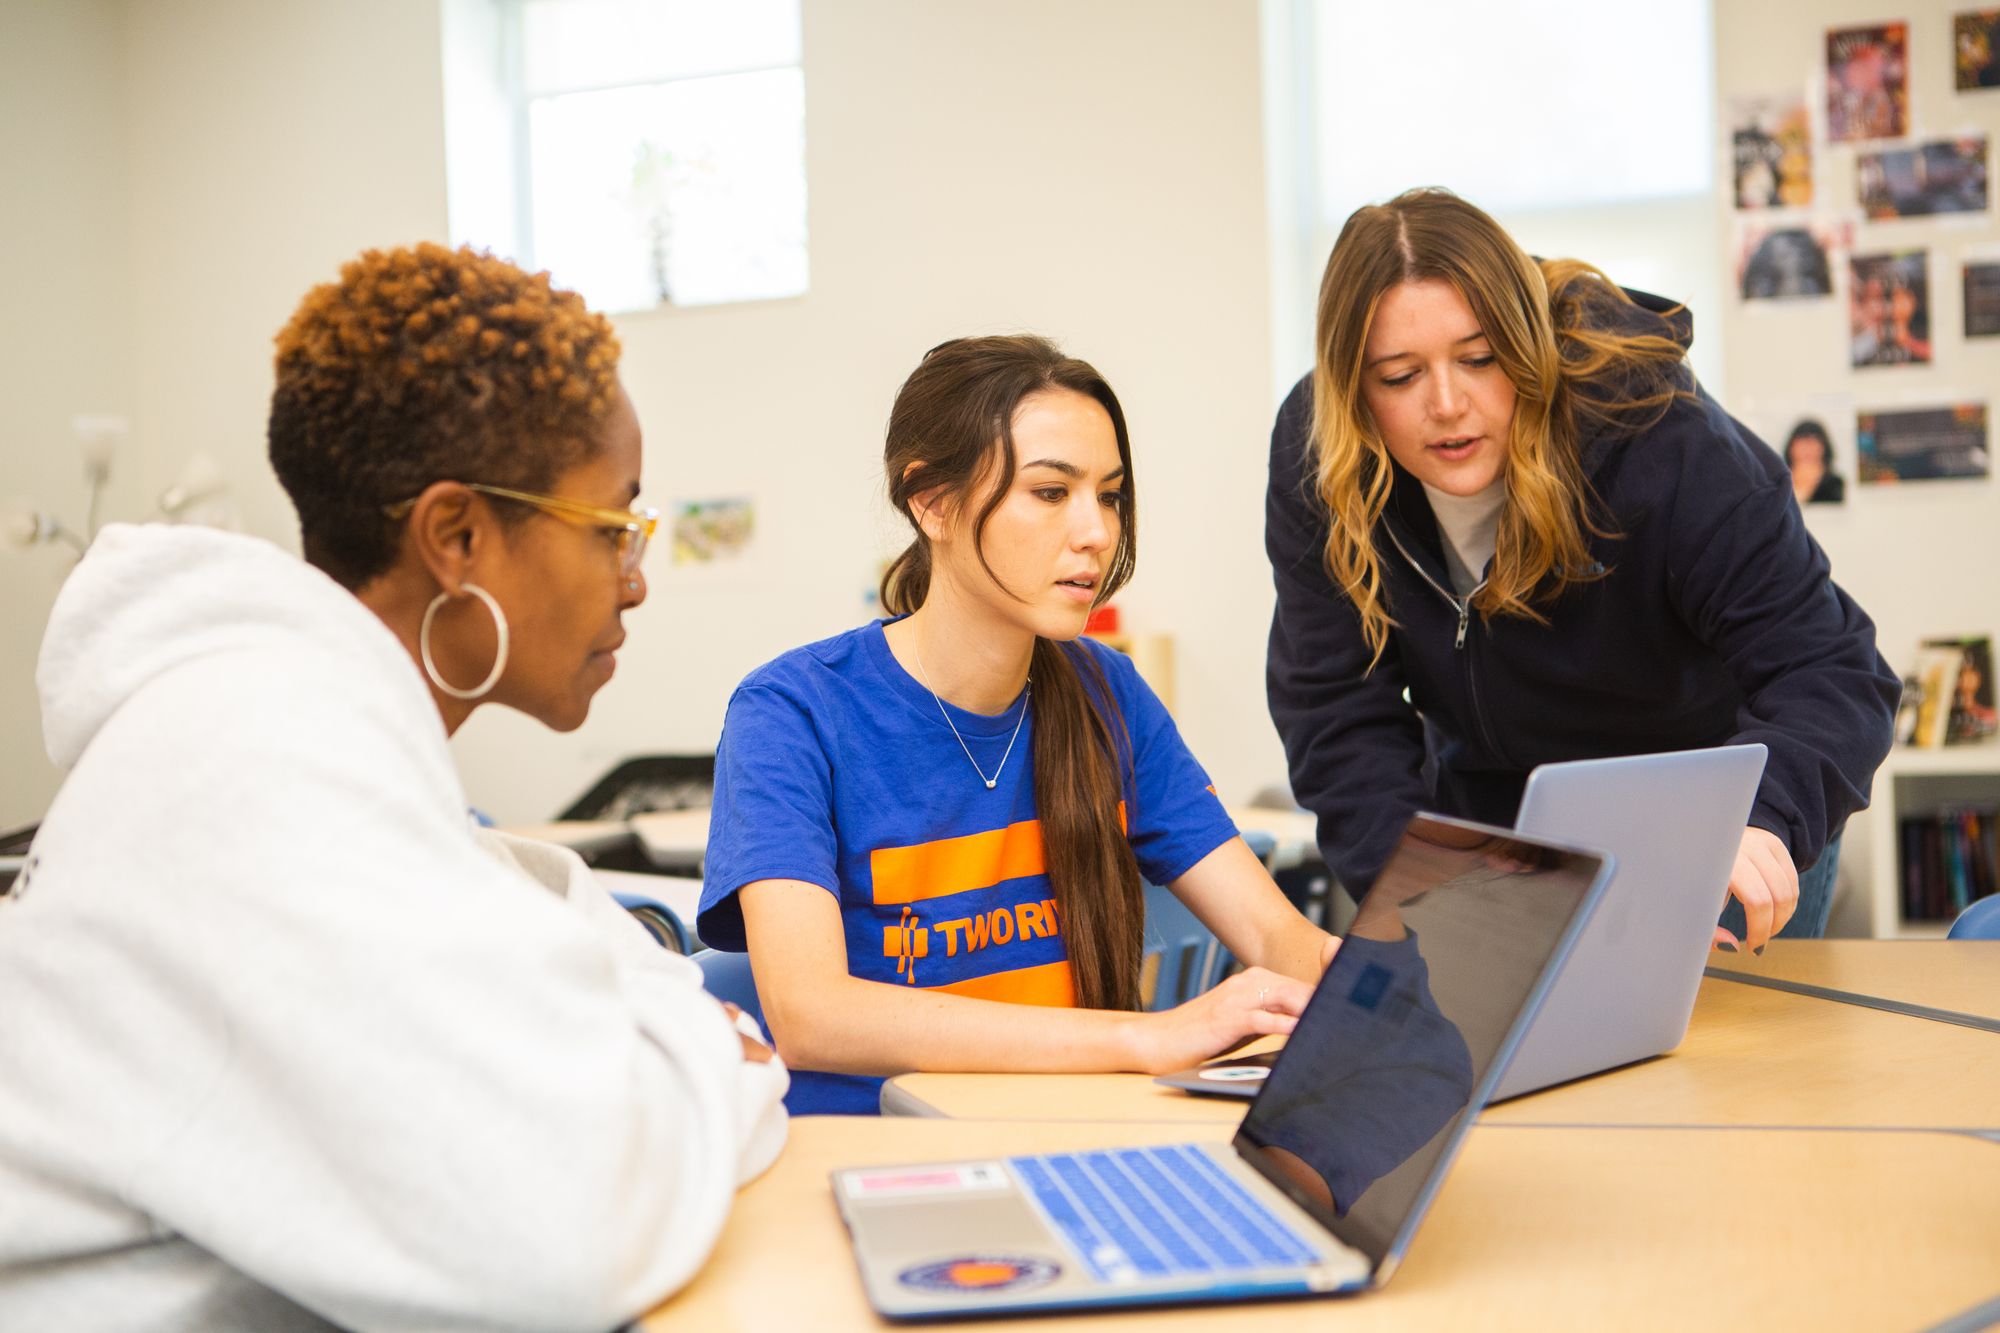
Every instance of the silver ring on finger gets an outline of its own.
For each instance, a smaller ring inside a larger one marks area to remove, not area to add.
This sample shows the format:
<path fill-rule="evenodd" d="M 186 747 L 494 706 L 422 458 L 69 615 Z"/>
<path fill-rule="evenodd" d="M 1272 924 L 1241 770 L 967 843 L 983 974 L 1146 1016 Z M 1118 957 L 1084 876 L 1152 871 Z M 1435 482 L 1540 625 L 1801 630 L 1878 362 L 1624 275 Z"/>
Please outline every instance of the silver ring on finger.
<path fill-rule="evenodd" d="M 1260 987 L 1257 996 L 1257 1000 L 1260 1007 L 1264 1004 L 1269 992 L 1269 987 Z"/>

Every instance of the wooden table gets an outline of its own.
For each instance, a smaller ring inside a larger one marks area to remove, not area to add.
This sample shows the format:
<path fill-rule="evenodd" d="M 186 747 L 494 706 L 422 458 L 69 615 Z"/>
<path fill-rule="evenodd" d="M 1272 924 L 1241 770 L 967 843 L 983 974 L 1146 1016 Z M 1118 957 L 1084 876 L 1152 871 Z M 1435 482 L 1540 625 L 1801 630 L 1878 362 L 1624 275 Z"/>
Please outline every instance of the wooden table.
<path fill-rule="evenodd" d="M 509 826 L 502 831 L 514 836 L 568 847 L 588 859 L 591 853 L 612 847 L 630 838 L 632 833 L 630 826 L 622 821 L 555 821 L 541 824 Z"/>
<path fill-rule="evenodd" d="M 1761 958 L 1754 955 L 1712 953 L 1710 970 L 1800 984 L 1872 999 L 1886 999 L 2000 1021 L 2000 941 L 1957 941 L 1787 940 L 1773 940 Z"/>
<path fill-rule="evenodd" d="M 649 860 L 663 868 L 677 870 L 698 869 L 705 856 L 711 812 L 706 808 L 647 813 L 631 816 L 630 826 Z"/>
<path fill-rule="evenodd" d="M 2000 1035 L 1710 977 L 1702 983 L 1687 1037 L 1675 1053 L 1486 1108 L 1482 1119 L 1495 1124 L 1779 1126 L 2000 1129 Z M 1059 1075 L 923 1074 L 899 1075 L 885 1088 L 884 1109 L 897 1113 L 983 1119 L 1149 1121 L 1218 1126 L 1240 1121 L 1245 1103 L 1184 1095 L 1136 1074 Z M 1884 943 L 1887 949 L 1936 948 L 1937 944 Z"/>
<path fill-rule="evenodd" d="M 1486 1125 L 1474 1129 L 1401 1268 L 1385 1288 L 1329 1307 L 1290 1302 L 978 1324 L 995 1329 L 1296 1329 L 1325 1323 L 1344 1332 L 1383 1329 L 1916 1329 L 1928 1327 L 2000 1293 L 2000 1144 L 1950 1134 L 1657 1129 L 1514 1128 Z M 1216 1127 L 919 1121 L 828 1117 L 794 1120 L 790 1144 L 774 1169 L 742 1191 L 716 1251 L 692 1285 L 644 1319 L 642 1328 L 720 1333 L 883 1328 L 864 1300 L 827 1177 L 836 1168 L 1225 1137 Z"/>

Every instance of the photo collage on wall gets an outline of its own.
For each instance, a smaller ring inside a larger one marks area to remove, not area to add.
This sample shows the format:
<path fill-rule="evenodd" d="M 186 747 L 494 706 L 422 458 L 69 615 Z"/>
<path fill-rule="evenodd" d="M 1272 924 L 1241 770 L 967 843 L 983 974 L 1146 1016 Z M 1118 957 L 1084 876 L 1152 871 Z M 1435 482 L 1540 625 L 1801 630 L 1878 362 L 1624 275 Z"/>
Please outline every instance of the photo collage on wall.
<path fill-rule="evenodd" d="M 1823 31 L 1822 93 L 1800 87 L 1731 100 L 1728 132 L 1736 229 L 1736 289 L 1745 306 L 1821 308 L 1834 321 L 1843 286 L 1848 317 L 1846 366 L 1854 391 L 1768 413 L 1759 425 L 1784 455 L 1801 505 L 1843 505 L 1854 481 L 1862 486 L 1990 476 L 1989 412 L 1981 395 L 1941 390 L 1930 399 L 1910 395 L 1901 377 L 1979 339 L 2000 338 L 2000 245 L 1985 253 L 1956 244 L 1968 229 L 1993 227 L 1992 136 L 1964 125 L 1983 90 L 2000 90 L 2000 8 L 1954 13 L 1948 54 L 1932 33 L 1914 46 L 1910 21 L 1893 17 Z M 1912 103 L 1913 70 L 1929 90 L 1946 58 L 1951 68 L 1949 104 Z M 1949 301 L 1962 295 L 1962 320 L 1949 320 Z M 1841 187 L 1848 162 L 1853 167 L 1852 193 Z"/>

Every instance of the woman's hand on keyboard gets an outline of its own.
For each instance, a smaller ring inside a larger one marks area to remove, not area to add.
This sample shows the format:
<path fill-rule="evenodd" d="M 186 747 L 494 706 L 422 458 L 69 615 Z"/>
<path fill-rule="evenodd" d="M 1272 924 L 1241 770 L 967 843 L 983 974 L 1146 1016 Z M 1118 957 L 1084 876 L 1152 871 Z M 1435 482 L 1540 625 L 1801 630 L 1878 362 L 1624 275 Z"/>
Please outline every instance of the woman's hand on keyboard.
<path fill-rule="evenodd" d="M 1145 1073 L 1165 1073 L 1183 1069 L 1225 1053 L 1261 1036 L 1290 1034 L 1315 988 L 1305 982 L 1254 966 L 1232 976 L 1209 991 L 1172 1009 L 1148 1016 L 1140 1026 L 1138 1061 Z"/>

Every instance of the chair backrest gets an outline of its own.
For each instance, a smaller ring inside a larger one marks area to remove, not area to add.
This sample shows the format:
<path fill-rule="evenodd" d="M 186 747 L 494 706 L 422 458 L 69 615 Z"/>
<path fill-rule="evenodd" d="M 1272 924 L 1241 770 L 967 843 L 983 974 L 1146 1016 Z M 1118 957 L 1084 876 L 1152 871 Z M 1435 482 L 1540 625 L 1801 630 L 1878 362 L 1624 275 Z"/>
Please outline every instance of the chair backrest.
<path fill-rule="evenodd" d="M 1972 902 L 1958 914 L 1949 929 L 1947 938 L 1954 940 L 2000 940 L 2000 893 L 1995 893 Z"/>
<path fill-rule="evenodd" d="M 749 955 L 745 953 L 707 949 L 693 955 L 693 960 L 702 969 L 704 988 L 717 999 L 731 1003 L 754 1018 L 769 1044 L 769 1031 L 765 1023 Z"/>
<path fill-rule="evenodd" d="M 674 910 L 664 903 L 645 895 L 626 891 L 617 891 L 611 896 L 640 922 L 661 946 L 684 955 L 691 953 L 691 939 L 685 925 Z"/>
<path fill-rule="evenodd" d="M 1169 889 L 1149 883 L 1144 888 L 1146 908 L 1143 954 L 1142 991 L 1150 977 L 1150 990 L 1141 997 L 1148 1010 L 1170 1009 L 1210 989 L 1220 980 L 1232 959 L 1220 941 Z"/>

